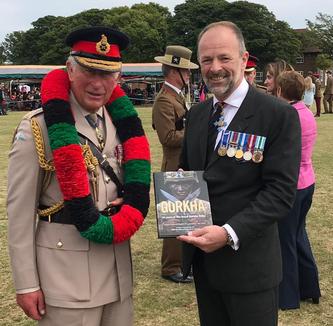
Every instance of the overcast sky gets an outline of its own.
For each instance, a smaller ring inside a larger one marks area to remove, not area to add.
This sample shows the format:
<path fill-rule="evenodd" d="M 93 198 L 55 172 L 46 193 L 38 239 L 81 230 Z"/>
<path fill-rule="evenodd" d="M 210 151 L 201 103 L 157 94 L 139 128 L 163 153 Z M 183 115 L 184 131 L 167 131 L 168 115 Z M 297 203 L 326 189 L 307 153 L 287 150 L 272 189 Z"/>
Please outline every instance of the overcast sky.
<path fill-rule="evenodd" d="M 184 0 L 164 0 L 160 1 L 120 0 L 115 1 L 105 0 L 0 0 L 1 15 L 0 42 L 4 40 L 5 35 L 14 31 L 20 30 L 25 31 L 32 27 L 30 23 L 46 15 L 63 16 L 70 16 L 85 10 L 94 8 L 103 9 L 111 8 L 110 6 L 116 7 L 125 5 L 130 6 L 136 3 L 143 3 L 156 2 L 163 6 L 167 6 L 172 13 L 175 6 L 186 1 Z M 318 12 L 326 13 L 333 16 L 333 9 L 332 0 L 253 0 L 252 2 L 265 5 L 269 11 L 273 12 L 277 19 L 285 21 L 293 28 L 302 28 L 306 26 L 306 19 L 314 21 L 315 17 Z"/>

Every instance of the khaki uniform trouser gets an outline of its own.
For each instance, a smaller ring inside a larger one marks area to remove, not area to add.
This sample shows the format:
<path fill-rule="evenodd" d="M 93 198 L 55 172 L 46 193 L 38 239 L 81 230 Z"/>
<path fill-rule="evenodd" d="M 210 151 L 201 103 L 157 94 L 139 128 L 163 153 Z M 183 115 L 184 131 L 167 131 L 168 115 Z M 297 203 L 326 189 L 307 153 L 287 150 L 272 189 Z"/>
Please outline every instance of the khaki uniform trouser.
<path fill-rule="evenodd" d="M 39 326 L 133 326 L 133 304 L 132 297 L 130 297 L 122 302 L 118 301 L 101 306 L 90 308 L 77 309 L 57 307 L 46 305 L 46 313 L 42 320 L 38 322 Z"/>
<path fill-rule="evenodd" d="M 323 103 L 324 105 L 324 110 L 327 114 L 329 112 L 331 113 L 333 112 L 332 110 L 332 106 L 333 94 L 328 94 L 324 95 Z"/>
<path fill-rule="evenodd" d="M 178 240 L 174 238 L 163 239 L 162 255 L 161 260 L 161 274 L 164 276 L 172 275 L 181 272 L 182 252 L 182 243 Z"/>

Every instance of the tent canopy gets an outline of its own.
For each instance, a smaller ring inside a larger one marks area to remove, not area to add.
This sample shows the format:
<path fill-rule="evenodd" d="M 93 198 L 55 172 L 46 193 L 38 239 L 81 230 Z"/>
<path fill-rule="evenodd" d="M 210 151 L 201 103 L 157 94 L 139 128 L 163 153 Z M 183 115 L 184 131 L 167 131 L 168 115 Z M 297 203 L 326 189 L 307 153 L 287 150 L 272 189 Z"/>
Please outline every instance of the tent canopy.
<path fill-rule="evenodd" d="M 20 80 L 35 79 L 40 80 L 50 71 L 54 69 L 62 69 L 66 66 L 38 65 L 0 65 L 0 80 L 11 80 L 16 79 Z M 123 64 L 122 72 L 122 76 L 127 77 L 151 77 L 155 76 L 158 77 L 162 76 L 162 71 L 160 63 L 130 63 L 128 64 Z"/>

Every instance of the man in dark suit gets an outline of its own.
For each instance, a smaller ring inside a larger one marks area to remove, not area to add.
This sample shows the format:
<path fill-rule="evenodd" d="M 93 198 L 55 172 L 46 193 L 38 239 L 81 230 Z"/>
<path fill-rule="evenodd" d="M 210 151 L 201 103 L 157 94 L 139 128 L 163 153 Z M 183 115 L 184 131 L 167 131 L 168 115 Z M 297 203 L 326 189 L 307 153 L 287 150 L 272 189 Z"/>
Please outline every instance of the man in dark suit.
<path fill-rule="evenodd" d="M 229 325 L 246 326 L 276 326 L 278 322 L 278 285 L 281 280 L 281 261 L 277 222 L 286 215 L 292 206 L 296 190 L 301 150 L 300 126 L 297 112 L 289 105 L 258 91 L 249 85 L 243 77 L 248 57 L 242 34 L 238 27 L 230 22 L 218 22 L 206 26 L 198 37 L 198 57 L 203 78 L 214 97 L 191 108 L 187 119 L 180 167 L 186 170 L 204 170 L 204 177 L 208 184 L 213 220 L 213 225 L 196 230 L 178 238 L 185 242 L 183 249 L 183 272 L 186 277 L 192 264 L 196 290 L 201 326 L 225 326 Z"/>

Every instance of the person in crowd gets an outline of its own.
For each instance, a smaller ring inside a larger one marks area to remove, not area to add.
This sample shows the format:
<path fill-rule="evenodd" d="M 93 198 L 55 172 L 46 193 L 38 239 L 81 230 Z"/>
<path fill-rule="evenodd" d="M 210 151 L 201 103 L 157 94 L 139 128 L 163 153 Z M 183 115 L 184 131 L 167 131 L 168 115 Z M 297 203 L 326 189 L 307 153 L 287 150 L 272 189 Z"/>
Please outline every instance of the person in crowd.
<path fill-rule="evenodd" d="M 182 90 L 189 82 L 191 73 L 190 69 L 197 69 L 198 65 L 190 61 L 192 53 L 191 50 L 182 46 L 169 45 L 166 48 L 164 56 L 158 56 L 154 59 L 162 64 L 162 70 L 165 80 L 161 89 L 157 95 L 153 105 L 152 118 L 153 127 L 156 131 L 160 142 L 162 146 L 163 154 L 161 171 L 174 171 L 178 169 L 179 159 L 184 133 L 184 127 L 187 111 L 186 101 Z M 163 239 L 163 243 L 161 261 L 161 274 L 163 279 L 178 283 L 188 283 L 193 281 L 192 277 L 188 277 L 184 278 L 181 270 L 181 243 L 175 238 Z"/>
<path fill-rule="evenodd" d="M 313 73 L 312 78 L 313 78 L 313 82 L 315 85 L 315 93 L 314 98 L 316 105 L 316 112 L 315 117 L 320 117 L 321 111 L 321 102 L 322 96 L 321 85 L 320 74 L 318 73 Z"/>
<path fill-rule="evenodd" d="M 300 307 L 300 300 L 312 299 L 313 303 L 318 304 L 321 295 L 319 286 L 318 271 L 311 248 L 306 229 L 306 216 L 311 206 L 315 185 L 315 176 L 312 161 L 312 154 L 317 134 L 316 122 L 312 113 L 302 100 L 307 77 L 305 79 L 298 73 L 294 71 L 282 72 L 277 78 L 277 96 L 283 99 L 292 105 L 298 113 L 301 126 L 302 141 L 301 162 L 297 187 L 297 192 L 295 201 L 291 210 L 286 217 L 278 223 L 282 255 L 283 277 L 279 287 L 279 306 L 282 310 L 291 309 L 296 309 Z"/>
<path fill-rule="evenodd" d="M 118 84 L 121 68 L 121 51 L 127 47 L 129 40 L 127 36 L 119 31 L 106 27 L 88 27 L 72 31 L 66 38 L 66 43 L 71 49 L 66 65 L 68 70 L 53 70 L 45 77 L 42 84 L 42 99 L 43 109 L 34 110 L 25 116 L 19 125 L 9 156 L 8 181 L 8 242 L 17 302 L 28 317 L 38 321 L 39 325 L 55 326 L 72 325 L 89 326 L 94 325 L 133 326 L 133 284 L 131 254 L 129 240 L 142 224 L 147 213 L 149 202 L 150 169 L 149 146 L 136 111 L 128 98 Z M 122 168 L 126 163 L 126 171 Z"/>
<path fill-rule="evenodd" d="M 297 113 L 289 104 L 257 91 L 245 81 L 244 72 L 249 55 L 246 50 L 243 36 L 241 31 L 233 22 L 223 21 L 210 24 L 201 31 L 198 38 L 198 61 L 201 67 L 201 73 L 210 91 L 214 94 L 213 98 L 192 107 L 188 115 L 180 164 L 183 170 L 204 170 L 204 178 L 207 182 L 212 210 L 213 225 L 198 229 L 177 239 L 184 241 L 183 256 L 183 265 L 184 277 L 188 275 L 192 265 L 201 326 L 231 325 L 246 326 L 276 326 L 278 322 L 278 286 L 281 280 L 281 258 L 277 222 L 287 215 L 291 208 L 295 197 L 301 149 L 301 137 L 299 119 Z"/>
<path fill-rule="evenodd" d="M 267 93 L 276 96 L 276 79 L 279 74 L 284 71 L 293 71 L 294 69 L 291 65 L 284 60 L 280 59 L 278 59 L 273 62 L 266 65 L 266 78 L 264 82 L 264 83 L 267 88 Z"/>
<path fill-rule="evenodd" d="M 248 59 L 244 74 L 245 78 L 250 85 L 257 88 L 257 89 L 262 91 L 265 92 L 267 91 L 266 87 L 259 85 L 256 82 L 256 76 L 257 64 L 259 60 L 258 58 L 252 55 L 249 55 L 249 59 Z"/>
<path fill-rule="evenodd" d="M 324 107 L 324 114 L 331 113 L 333 113 L 332 105 L 333 99 L 333 81 L 332 72 L 330 71 L 326 71 L 327 75 L 326 86 L 324 92 L 324 97 L 323 101 Z"/>
<path fill-rule="evenodd" d="M 303 101 L 306 106 L 311 109 L 311 107 L 314 101 L 315 91 L 315 85 L 312 81 L 312 77 L 308 76 L 304 79 L 305 88 Z"/>
<path fill-rule="evenodd" d="M 3 88 L 4 88 L 1 84 L 0 89 L 0 115 L 7 115 L 6 104 L 5 98 L 5 94 Z"/>
<path fill-rule="evenodd" d="M 207 98 L 208 91 L 207 87 L 204 82 L 205 81 L 201 81 L 199 84 L 199 102 L 202 102 L 206 100 Z"/>

